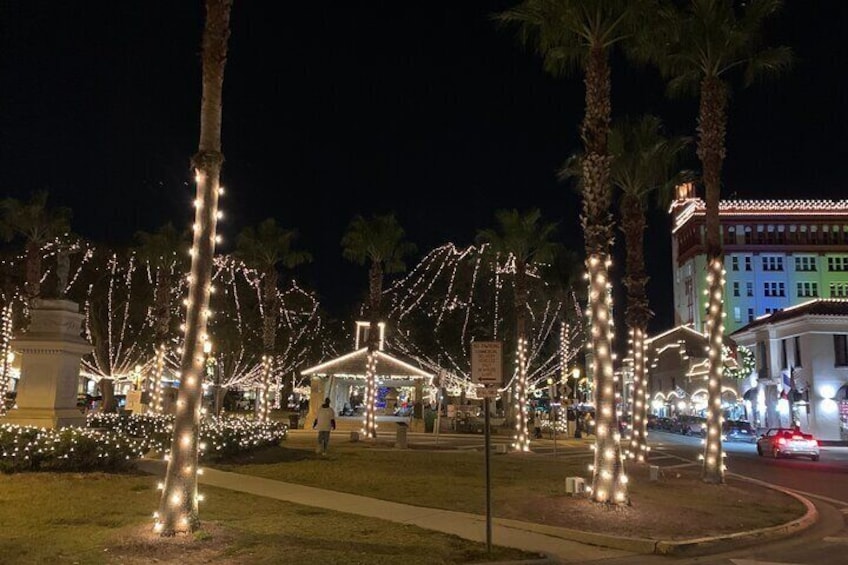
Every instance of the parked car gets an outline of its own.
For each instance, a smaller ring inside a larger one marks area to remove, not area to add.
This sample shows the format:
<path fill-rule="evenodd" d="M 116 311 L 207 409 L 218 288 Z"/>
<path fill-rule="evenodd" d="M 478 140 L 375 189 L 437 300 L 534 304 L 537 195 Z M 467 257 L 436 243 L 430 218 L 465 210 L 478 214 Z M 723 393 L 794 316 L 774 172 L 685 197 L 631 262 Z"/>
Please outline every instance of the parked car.
<path fill-rule="evenodd" d="M 657 419 L 656 426 L 656 430 L 667 431 L 672 431 L 674 423 L 672 419 L 665 417 L 661 417 Z"/>
<path fill-rule="evenodd" d="M 757 440 L 757 451 L 760 456 L 767 454 L 771 455 L 775 458 L 786 456 L 804 456 L 809 457 L 814 461 L 818 461 L 820 457 L 820 450 L 818 442 L 811 434 L 804 434 L 797 430 L 786 428 L 771 428 Z"/>
<path fill-rule="evenodd" d="M 659 418 L 653 414 L 648 414 L 647 417 L 646 426 L 648 430 L 658 429 L 658 422 Z"/>
<path fill-rule="evenodd" d="M 752 443 L 757 442 L 757 437 L 756 432 L 749 422 L 741 420 L 725 420 L 722 425 L 722 433 L 726 441 L 740 441 Z"/>
<path fill-rule="evenodd" d="M 672 427 L 672 431 L 685 435 L 694 436 L 705 436 L 706 420 L 705 418 L 695 416 L 681 415 L 676 420 Z"/>

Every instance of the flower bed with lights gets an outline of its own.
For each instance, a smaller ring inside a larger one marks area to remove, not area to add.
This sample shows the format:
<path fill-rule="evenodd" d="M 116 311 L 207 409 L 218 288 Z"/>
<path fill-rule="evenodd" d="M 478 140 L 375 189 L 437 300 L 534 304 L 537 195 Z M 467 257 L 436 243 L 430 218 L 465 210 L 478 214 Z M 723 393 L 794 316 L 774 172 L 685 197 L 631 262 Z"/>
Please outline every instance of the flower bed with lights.
<path fill-rule="evenodd" d="M 201 458 L 210 459 L 218 459 L 277 444 L 287 437 L 287 425 L 274 421 L 263 422 L 241 418 L 205 418 L 200 425 L 200 434 Z M 112 430 L 126 437 L 143 440 L 148 451 L 152 451 L 164 454 L 170 447 L 173 430 L 173 416 L 149 414 L 123 416 L 116 414 L 95 414 L 89 417 L 88 425 L 93 428 Z"/>
<path fill-rule="evenodd" d="M 53 430 L 7 424 L 0 425 L 0 471 L 7 473 L 30 471 L 117 471 L 129 468 L 132 461 L 150 452 L 165 454 L 170 446 L 173 422 L 173 416 L 141 415 L 96 414 L 89 417 L 88 428 L 68 428 Z M 277 422 L 259 422 L 238 418 L 204 420 L 200 427 L 201 457 L 211 461 L 277 444 L 287 437 L 287 425 Z"/>
<path fill-rule="evenodd" d="M 125 469 L 131 465 L 131 461 L 142 456 L 146 449 L 146 443 L 142 440 L 134 439 L 113 431 L 103 431 L 80 428 L 67 428 L 55 430 L 8 424 L 1 424 L 0 429 L 0 471 L 7 473 L 30 471 L 116 471 Z"/>

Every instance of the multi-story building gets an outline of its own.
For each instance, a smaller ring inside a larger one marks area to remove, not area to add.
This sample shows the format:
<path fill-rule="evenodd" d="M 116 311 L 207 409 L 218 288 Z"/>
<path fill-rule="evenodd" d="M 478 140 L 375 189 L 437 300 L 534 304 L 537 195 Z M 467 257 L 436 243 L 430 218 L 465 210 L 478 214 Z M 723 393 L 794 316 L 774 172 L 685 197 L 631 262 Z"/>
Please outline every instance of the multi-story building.
<path fill-rule="evenodd" d="M 733 333 L 732 337 L 738 345 L 747 347 L 756 355 L 756 371 L 741 383 L 748 413 L 755 424 L 764 427 L 790 426 L 793 421 L 822 440 L 848 441 L 848 299 L 815 299 L 760 318 Z"/>
<path fill-rule="evenodd" d="M 726 200 L 719 203 L 726 274 L 725 299 L 725 332 L 729 334 L 760 317 L 815 298 L 848 298 L 848 200 Z M 706 321 L 705 293 L 706 288 L 705 202 L 695 196 L 692 184 L 678 186 L 676 197 L 669 210 L 673 220 L 672 233 L 672 259 L 674 286 L 675 325 L 688 325 L 702 332 Z"/>

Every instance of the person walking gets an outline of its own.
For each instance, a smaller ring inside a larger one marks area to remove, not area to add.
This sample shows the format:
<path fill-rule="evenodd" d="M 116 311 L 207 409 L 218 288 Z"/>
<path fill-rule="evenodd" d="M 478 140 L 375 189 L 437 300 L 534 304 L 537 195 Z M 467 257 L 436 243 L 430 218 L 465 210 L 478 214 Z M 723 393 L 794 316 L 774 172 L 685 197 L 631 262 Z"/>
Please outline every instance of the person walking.
<path fill-rule="evenodd" d="M 318 446 L 315 452 L 326 456 L 330 437 L 330 432 L 336 428 L 335 416 L 335 412 L 330 406 L 330 399 L 326 398 L 323 404 L 319 409 L 316 417 L 313 423 L 313 429 L 317 429 L 318 433 Z"/>
<path fill-rule="evenodd" d="M 541 414 L 538 410 L 537 412 L 535 412 L 533 420 L 534 436 L 535 439 L 542 439 L 542 421 Z"/>

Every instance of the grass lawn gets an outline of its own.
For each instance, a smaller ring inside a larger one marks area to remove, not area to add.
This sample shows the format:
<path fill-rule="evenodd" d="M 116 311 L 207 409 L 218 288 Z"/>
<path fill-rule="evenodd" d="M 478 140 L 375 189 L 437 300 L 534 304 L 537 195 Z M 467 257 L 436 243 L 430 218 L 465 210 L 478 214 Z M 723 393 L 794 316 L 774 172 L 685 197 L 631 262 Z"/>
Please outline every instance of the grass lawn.
<path fill-rule="evenodd" d="M 781 524 L 803 515 L 804 507 L 794 499 L 772 490 L 730 479 L 725 486 L 706 485 L 698 479 L 696 467 L 684 470 L 667 471 L 660 482 L 649 482 L 647 467 L 632 466 L 628 468 L 632 506 L 616 510 L 601 508 L 583 499 L 565 495 L 565 476 L 589 477 L 587 466 L 592 460 L 588 447 L 583 458 L 578 452 L 556 460 L 531 454 L 492 455 L 493 512 L 495 516 L 584 530 L 658 539 L 679 539 L 734 532 Z M 448 450 L 426 451 L 413 449 L 403 450 L 363 442 L 353 443 L 337 433 L 331 441 L 331 454 L 324 459 L 313 454 L 315 436 L 308 434 L 291 434 L 282 447 L 269 449 L 227 464 L 215 464 L 219 469 L 412 504 L 481 514 L 485 512 L 484 460 L 481 452 Z"/>
<path fill-rule="evenodd" d="M 193 536 L 164 539 L 152 534 L 152 513 L 158 504 L 159 494 L 154 477 L 143 475 L 72 474 L 33 473 L 0 476 L 0 562 L 19 564 L 179 563 L 185 565 L 198 563 L 249 564 L 276 563 L 343 564 L 435 564 L 527 559 L 535 556 L 515 550 L 496 547 L 491 557 L 485 553 L 485 544 L 474 543 L 452 536 L 379 520 L 339 513 L 208 487 L 200 488 L 206 496 L 201 508 L 202 530 Z"/>

